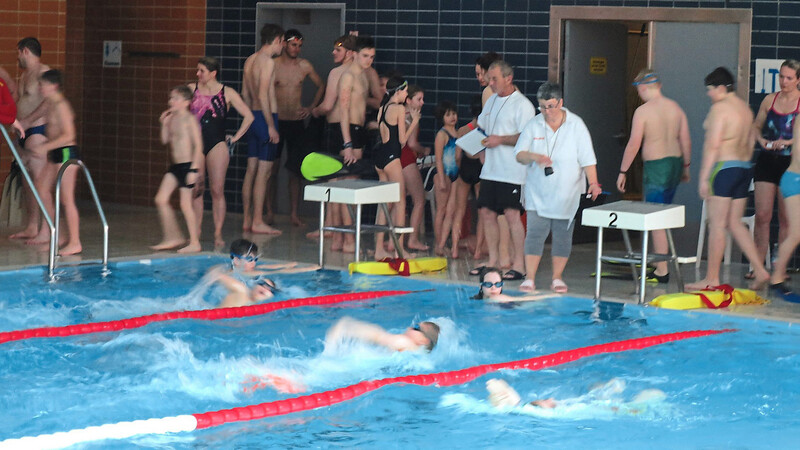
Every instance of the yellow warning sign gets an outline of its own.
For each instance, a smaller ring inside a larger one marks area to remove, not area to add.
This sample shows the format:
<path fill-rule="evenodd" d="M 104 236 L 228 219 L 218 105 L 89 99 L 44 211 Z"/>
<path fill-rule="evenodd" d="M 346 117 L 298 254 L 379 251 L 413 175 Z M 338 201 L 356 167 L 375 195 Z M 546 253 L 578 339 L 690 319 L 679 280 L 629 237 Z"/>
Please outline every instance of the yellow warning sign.
<path fill-rule="evenodd" d="M 608 63 L 607 58 L 603 57 L 590 57 L 590 74 L 597 75 L 605 75 L 607 72 L 607 67 Z"/>

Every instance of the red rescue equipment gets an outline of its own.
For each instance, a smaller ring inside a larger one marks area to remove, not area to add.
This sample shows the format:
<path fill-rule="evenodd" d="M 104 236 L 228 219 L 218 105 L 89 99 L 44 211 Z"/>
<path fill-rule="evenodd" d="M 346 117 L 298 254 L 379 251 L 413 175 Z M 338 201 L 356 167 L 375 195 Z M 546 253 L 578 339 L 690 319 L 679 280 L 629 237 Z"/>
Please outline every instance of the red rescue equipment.
<path fill-rule="evenodd" d="M 168 321 L 181 319 L 212 320 L 228 319 L 254 316 L 266 314 L 277 310 L 309 306 L 320 306 L 352 301 L 366 300 L 388 296 L 405 295 L 416 291 L 394 290 L 372 291 L 319 296 L 237 307 L 168 312 L 111 321 L 87 323 L 63 326 L 46 327 L 4 332 L 0 332 L 0 344 L 8 342 L 36 338 L 61 337 L 138 328 L 154 322 Z"/>

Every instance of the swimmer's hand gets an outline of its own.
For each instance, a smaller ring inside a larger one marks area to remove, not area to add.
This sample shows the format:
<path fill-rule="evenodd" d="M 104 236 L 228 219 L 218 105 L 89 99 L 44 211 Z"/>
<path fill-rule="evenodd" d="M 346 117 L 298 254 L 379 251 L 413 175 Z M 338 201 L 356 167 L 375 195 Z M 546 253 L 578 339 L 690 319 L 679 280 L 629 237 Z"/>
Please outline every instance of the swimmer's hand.
<path fill-rule="evenodd" d="M 273 127 L 268 127 L 269 141 L 271 143 L 276 144 L 279 142 L 280 138 L 278 131 Z"/>
<path fill-rule="evenodd" d="M 162 124 L 166 124 L 171 118 L 172 111 L 169 109 L 162 112 L 159 118 L 159 122 Z"/>
<path fill-rule="evenodd" d="M 689 167 L 687 166 L 688 167 L 684 167 L 682 176 L 681 177 L 681 182 L 684 183 L 689 183 L 691 179 Z"/>
<path fill-rule="evenodd" d="M 517 406 L 521 401 L 521 399 L 517 392 L 502 379 L 491 379 L 486 382 L 486 387 L 489 394 L 489 400 L 492 405 L 497 408 L 504 408 Z"/>
<path fill-rule="evenodd" d="M 625 173 L 619 173 L 616 185 L 619 192 L 624 193 L 625 193 L 625 190 L 627 177 Z"/>
<path fill-rule="evenodd" d="M 298 116 L 300 119 L 304 119 L 309 116 L 312 112 L 310 107 L 302 107 L 298 109 Z"/>
<path fill-rule="evenodd" d="M 343 159 L 346 165 L 349 165 L 356 162 L 358 160 L 355 156 L 354 152 L 352 148 L 349 147 L 344 149 L 343 148 L 342 153 Z"/>
<path fill-rule="evenodd" d="M 699 196 L 704 200 L 708 198 L 710 189 L 708 181 L 702 181 L 701 183 L 700 181 L 698 192 L 699 190 Z"/>
<path fill-rule="evenodd" d="M 23 139 L 25 138 L 25 130 L 19 121 L 15 119 L 12 125 L 13 129 L 17 132 L 18 136 Z"/>

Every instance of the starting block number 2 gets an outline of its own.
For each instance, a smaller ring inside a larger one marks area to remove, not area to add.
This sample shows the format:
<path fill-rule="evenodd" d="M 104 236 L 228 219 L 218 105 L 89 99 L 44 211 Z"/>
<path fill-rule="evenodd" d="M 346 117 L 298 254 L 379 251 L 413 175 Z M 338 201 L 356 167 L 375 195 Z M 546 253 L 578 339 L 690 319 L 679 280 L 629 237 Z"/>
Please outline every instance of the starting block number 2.
<path fill-rule="evenodd" d="M 617 213 L 613 212 L 612 211 L 609 215 L 610 221 L 608 227 L 611 228 L 615 228 L 617 227 L 616 222 L 618 218 L 618 217 Z"/>

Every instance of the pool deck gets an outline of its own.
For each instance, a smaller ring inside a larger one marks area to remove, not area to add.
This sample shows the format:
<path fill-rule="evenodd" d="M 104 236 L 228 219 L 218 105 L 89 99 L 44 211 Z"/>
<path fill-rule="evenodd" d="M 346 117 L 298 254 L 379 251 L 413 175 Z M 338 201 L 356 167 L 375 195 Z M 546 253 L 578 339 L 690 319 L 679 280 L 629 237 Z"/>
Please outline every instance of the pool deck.
<path fill-rule="evenodd" d="M 105 211 L 110 229 L 109 255 L 111 259 L 149 258 L 174 256 L 175 252 L 152 252 L 148 246 L 157 243 L 161 236 L 157 214 L 154 208 L 109 204 L 104 204 Z M 228 214 L 223 231 L 227 244 L 241 236 L 250 239 L 260 246 L 263 260 L 288 260 L 314 264 L 318 261 L 318 242 L 306 238 L 305 234 L 313 228 L 316 218 L 306 218 L 307 227 L 292 227 L 287 216 L 276 216 L 275 226 L 284 231 L 281 236 L 241 234 L 242 216 L 238 214 Z M 594 280 L 596 245 L 591 243 L 575 245 L 565 275 L 565 282 L 569 285 L 570 295 L 590 298 L 594 297 Z M 0 270 L 8 270 L 33 265 L 47 265 L 48 246 L 28 246 L 21 242 L 4 238 L 20 229 L 16 228 L 0 228 Z M 739 306 L 707 312 L 794 322 L 800 322 L 800 304 L 791 303 L 770 295 L 765 290 L 758 293 L 772 300 L 769 305 Z M 90 204 L 82 204 L 81 228 L 84 254 L 61 258 L 66 264 L 102 258 L 102 234 L 99 220 Z M 447 270 L 436 274 L 419 276 L 425 280 L 477 284 L 477 277 L 471 277 L 468 272 L 482 261 L 474 261 L 465 249 L 459 259 L 450 261 Z M 603 299 L 636 304 L 638 299 L 633 282 L 629 280 L 603 280 Z M 723 268 L 723 282 L 738 287 L 747 286 L 743 276 L 747 269 L 747 265 L 734 263 Z M 202 244 L 204 251 L 227 255 L 227 246 L 215 250 L 213 244 L 213 227 L 210 212 L 206 212 L 203 224 Z M 328 251 L 326 255 L 326 268 L 344 269 L 354 256 Z M 648 284 L 646 299 L 677 290 L 677 284 L 673 278 L 668 285 Z M 539 289 L 548 289 L 551 276 L 547 249 L 538 276 Z M 696 280 L 695 265 L 683 265 L 684 280 Z M 621 248 L 621 243 L 605 243 L 606 251 Z M 521 282 L 507 282 L 507 288 L 515 289 Z M 366 247 L 371 247 L 372 239 L 366 234 Z M 429 243 L 434 239 L 429 235 Z"/>

